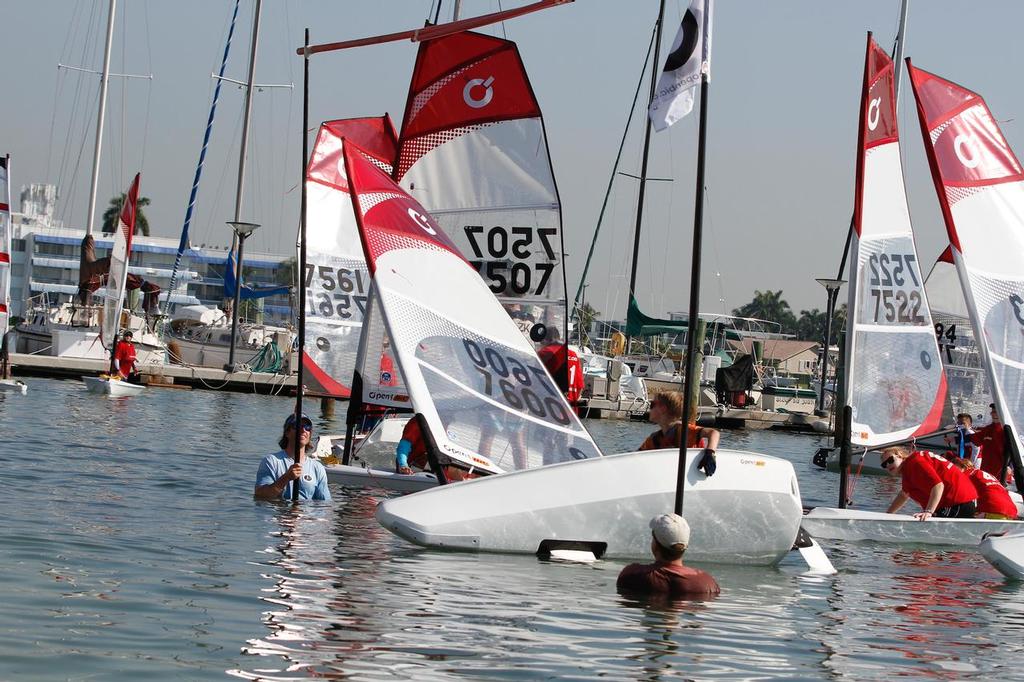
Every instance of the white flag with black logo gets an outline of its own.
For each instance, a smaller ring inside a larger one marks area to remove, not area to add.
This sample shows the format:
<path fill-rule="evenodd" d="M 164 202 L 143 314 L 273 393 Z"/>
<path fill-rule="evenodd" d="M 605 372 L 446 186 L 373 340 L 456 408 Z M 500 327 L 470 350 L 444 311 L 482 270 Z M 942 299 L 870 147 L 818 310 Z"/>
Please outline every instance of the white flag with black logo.
<path fill-rule="evenodd" d="M 693 109 L 694 93 L 700 82 L 702 72 L 710 76 L 711 24 L 711 0 L 692 0 L 684 16 L 660 77 L 649 110 L 649 116 L 656 130 L 660 132 L 687 115 Z"/>

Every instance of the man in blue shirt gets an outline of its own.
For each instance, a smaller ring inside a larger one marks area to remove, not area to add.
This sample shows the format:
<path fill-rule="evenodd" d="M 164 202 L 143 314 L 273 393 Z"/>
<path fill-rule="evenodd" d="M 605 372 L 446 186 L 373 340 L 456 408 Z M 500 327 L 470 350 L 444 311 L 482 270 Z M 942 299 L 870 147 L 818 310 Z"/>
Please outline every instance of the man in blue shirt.
<path fill-rule="evenodd" d="M 279 445 L 282 449 L 263 458 L 258 469 L 254 493 L 255 498 L 263 500 L 292 499 L 292 482 L 297 480 L 299 484 L 299 500 L 331 500 L 326 471 L 322 464 L 314 458 L 307 456 L 306 451 L 311 439 L 312 431 L 312 422 L 308 416 L 302 414 L 300 428 L 296 429 L 295 415 L 291 414 L 285 421 Z M 299 433 L 300 462 L 295 464 L 293 458 L 296 434 Z"/>

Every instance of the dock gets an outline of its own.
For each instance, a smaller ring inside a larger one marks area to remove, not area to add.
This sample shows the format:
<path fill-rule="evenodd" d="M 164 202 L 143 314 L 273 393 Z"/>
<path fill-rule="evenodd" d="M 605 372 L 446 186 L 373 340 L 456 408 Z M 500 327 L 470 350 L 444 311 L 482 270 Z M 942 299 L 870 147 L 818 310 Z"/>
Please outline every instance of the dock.
<path fill-rule="evenodd" d="M 263 373 L 245 370 L 228 373 L 221 369 L 170 364 L 148 364 L 139 366 L 139 372 L 144 384 L 155 387 L 178 388 L 189 388 L 275 395 L 293 395 L 297 382 L 296 375 Z M 110 363 L 105 359 L 77 358 L 11 353 L 10 357 L 14 375 L 70 379 L 77 379 L 83 376 L 97 376 L 107 372 Z"/>

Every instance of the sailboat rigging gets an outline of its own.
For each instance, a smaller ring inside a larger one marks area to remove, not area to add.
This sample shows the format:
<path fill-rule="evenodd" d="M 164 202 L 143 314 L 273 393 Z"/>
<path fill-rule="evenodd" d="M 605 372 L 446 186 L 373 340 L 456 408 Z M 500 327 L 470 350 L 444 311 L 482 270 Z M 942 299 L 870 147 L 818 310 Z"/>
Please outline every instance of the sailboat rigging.
<path fill-rule="evenodd" d="M 0 220 L 0 338 L 6 351 L 11 338 L 7 333 L 10 321 L 11 257 L 11 222 L 10 199 L 10 154 L 0 157 Z M 23 394 L 27 393 L 27 385 L 23 382 L 10 377 L 9 359 L 6 354 L 0 358 L 0 392 L 14 392 Z"/>

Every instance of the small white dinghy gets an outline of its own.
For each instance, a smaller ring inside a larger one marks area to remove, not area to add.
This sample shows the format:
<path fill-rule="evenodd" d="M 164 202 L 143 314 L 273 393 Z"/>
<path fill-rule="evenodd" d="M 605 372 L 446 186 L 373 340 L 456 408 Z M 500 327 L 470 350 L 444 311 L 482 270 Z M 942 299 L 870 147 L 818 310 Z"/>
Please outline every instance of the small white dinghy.
<path fill-rule="evenodd" d="M 414 543 L 433 548 L 532 554 L 544 554 L 559 548 L 591 549 L 600 558 L 640 558 L 650 556 L 649 519 L 673 507 L 678 450 L 668 449 L 605 456 L 513 472 L 442 486 L 414 495 L 387 500 L 377 507 L 376 518 L 385 528 Z M 687 560 L 762 565 L 774 565 L 791 550 L 800 527 L 800 496 L 795 472 L 789 461 L 754 453 L 719 450 L 717 474 L 709 478 L 697 469 L 699 449 L 689 454 L 684 513 L 693 531 L 693 541 L 687 552 Z"/>
<path fill-rule="evenodd" d="M 87 389 L 90 393 L 106 395 L 114 397 L 121 397 L 134 396 L 140 394 L 146 387 L 140 384 L 134 384 L 116 377 L 112 378 L 105 376 L 98 377 L 82 377 L 83 381 Z"/>
<path fill-rule="evenodd" d="M 1024 521 L 1010 520 L 968 519 L 949 519 L 934 517 L 920 522 L 911 515 L 848 509 L 818 507 L 811 510 L 803 517 L 801 526 L 817 540 L 825 539 L 851 541 L 869 541 L 908 544 L 920 544 L 954 546 L 966 546 L 977 545 L 987 533 L 1024 532 Z"/>
<path fill-rule="evenodd" d="M 1016 580 L 1024 580 L 1024 532 L 1018 531 L 1010 533 L 993 533 L 985 536 L 980 544 L 979 549 L 983 557 L 994 567 L 1007 577 Z"/>
<path fill-rule="evenodd" d="M 396 447 L 408 418 L 403 416 L 385 418 L 366 437 L 356 441 L 349 465 L 337 463 L 342 458 L 345 435 L 321 435 L 314 455 L 324 464 L 329 481 L 346 487 L 364 489 L 375 489 L 403 493 L 416 492 L 438 486 L 438 480 L 431 472 L 419 472 L 411 475 L 399 474 L 394 471 L 394 455 Z"/>
<path fill-rule="evenodd" d="M 23 395 L 27 394 L 27 386 L 23 381 L 12 379 L 4 379 L 0 381 L 0 392 L 18 393 Z"/>

